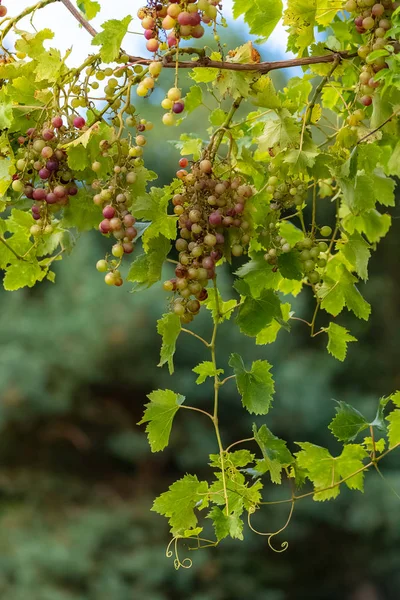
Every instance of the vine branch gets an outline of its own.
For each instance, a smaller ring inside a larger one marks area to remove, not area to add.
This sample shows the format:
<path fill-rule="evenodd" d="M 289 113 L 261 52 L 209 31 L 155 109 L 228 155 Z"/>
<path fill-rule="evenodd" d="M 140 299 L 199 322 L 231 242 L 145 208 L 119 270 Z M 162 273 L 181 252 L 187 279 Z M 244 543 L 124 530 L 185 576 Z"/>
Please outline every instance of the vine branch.
<path fill-rule="evenodd" d="M 164 57 L 163 62 L 164 67 L 173 69 L 214 68 L 220 70 L 226 70 L 248 72 L 255 72 L 264 74 L 274 70 L 305 66 L 314 64 L 333 63 L 339 59 L 349 59 L 357 56 L 357 53 L 351 53 L 346 51 L 323 55 L 297 58 L 279 61 L 266 61 L 258 63 L 237 63 L 226 61 L 216 61 L 201 55 L 203 51 L 199 50 L 200 59 L 196 61 L 182 61 L 176 62 L 169 56 Z M 61 2 L 88 33 L 93 37 L 99 32 L 90 24 L 73 4 L 70 0 L 41 0 L 40 2 L 26 9 L 15 18 L 10 20 L 10 22 L 4 30 L 2 37 L 6 35 L 17 21 L 35 11 L 55 2 Z M 129 55 L 129 61 L 135 64 L 148 65 L 155 60 L 142 57 Z M 196 49 L 191 48 L 191 54 Z M 181 50 L 186 53 L 186 48 Z"/>

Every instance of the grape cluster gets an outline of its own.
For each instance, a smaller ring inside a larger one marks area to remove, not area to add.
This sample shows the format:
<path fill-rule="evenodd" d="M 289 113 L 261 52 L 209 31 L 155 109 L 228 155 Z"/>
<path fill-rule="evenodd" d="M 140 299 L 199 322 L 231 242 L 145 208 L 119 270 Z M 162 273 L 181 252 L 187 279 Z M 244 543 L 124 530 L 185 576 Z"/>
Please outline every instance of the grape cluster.
<path fill-rule="evenodd" d="M 16 165 L 17 173 L 13 176 L 12 189 L 18 194 L 33 201 L 32 210 L 32 216 L 36 222 L 31 229 L 32 235 L 37 236 L 43 233 L 51 233 L 52 229 L 50 218 L 51 214 L 67 204 L 70 196 L 74 196 L 78 193 L 78 189 L 67 163 L 67 155 L 62 146 L 68 129 L 63 125 L 63 118 L 56 115 L 50 122 L 45 123 L 40 131 L 32 128 L 28 129 L 25 136 L 18 137 L 19 148 L 16 155 Z M 85 125 L 85 120 L 77 115 L 73 120 L 74 131 L 82 129 Z"/>
<path fill-rule="evenodd" d="M 294 179 L 286 178 L 286 180 L 280 180 L 276 174 L 268 178 L 266 191 L 273 196 L 273 201 L 270 206 L 274 210 L 286 210 L 291 208 L 294 206 L 302 206 L 306 199 L 307 193 L 307 184 L 299 179 Z"/>
<path fill-rule="evenodd" d="M 387 37 L 387 32 L 391 27 L 391 14 L 400 4 L 391 0 L 381 0 L 379 3 L 374 0 L 347 0 L 344 9 L 356 15 L 354 19 L 356 30 L 361 34 L 365 35 L 365 44 L 359 47 L 358 54 L 365 63 L 362 67 L 359 79 L 359 102 L 365 106 L 370 106 L 372 103 L 374 91 L 381 83 L 375 79 L 375 74 L 387 66 L 385 58 L 381 56 L 369 61 L 368 58 L 372 51 L 383 49 L 390 41 Z"/>
<path fill-rule="evenodd" d="M 311 237 L 305 237 L 304 239 L 296 243 L 295 248 L 299 253 L 299 257 L 304 272 L 307 277 L 310 284 L 314 285 L 319 283 L 321 279 L 320 273 L 317 268 L 322 269 L 326 267 L 327 261 L 327 252 L 329 247 L 327 242 L 323 239 L 319 241 Z M 332 229 L 328 226 L 324 226 L 320 228 L 320 233 L 323 238 L 329 238 L 332 234 Z"/>
<path fill-rule="evenodd" d="M 293 249 L 297 251 L 299 260 L 304 274 L 307 278 L 310 284 L 314 285 L 319 283 L 321 279 L 321 273 L 316 269 L 322 269 L 326 267 L 327 263 L 327 252 L 329 248 L 327 241 L 332 234 L 332 228 L 328 226 L 321 226 L 320 233 L 323 239 L 316 240 L 313 236 L 307 236 L 295 244 L 294 249 L 287 240 L 280 236 L 277 230 L 279 226 L 277 223 L 270 223 L 270 247 L 264 258 L 269 264 L 273 265 L 273 270 L 278 271 L 278 262 L 279 256 L 283 253 L 289 253 Z"/>
<path fill-rule="evenodd" d="M 210 25 L 217 20 L 219 0 L 148 0 L 147 6 L 139 9 L 138 16 L 144 30 L 144 36 L 147 41 L 146 46 L 149 52 L 155 53 L 160 49 L 178 46 L 180 39 L 198 39 L 204 36 L 205 30 L 203 25 Z"/>
<path fill-rule="evenodd" d="M 135 139 L 136 145 L 130 146 L 127 139 L 120 140 L 119 152 L 113 157 L 118 163 L 114 165 L 111 179 L 104 183 L 98 180 L 93 181 L 92 186 L 97 192 L 93 198 L 93 202 L 98 206 L 102 207 L 103 218 L 99 225 L 99 231 L 103 234 L 114 238 L 115 242 L 111 249 L 112 255 L 118 259 L 117 261 L 100 260 L 97 264 L 97 271 L 106 272 L 105 281 L 108 285 L 122 286 L 123 281 L 118 270 L 122 257 L 126 254 L 131 254 L 134 250 L 134 241 L 138 233 L 135 227 L 136 220 L 129 208 L 131 200 L 130 186 L 135 183 L 137 177 L 136 166 L 143 164 L 141 158 L 146 140 L 145 136 L 138 134 Z M 108 157 L 111 146 L 105 139 L 98 144 L 103 157 Z M 101 164 L 98 160 L 92 164 L 92 169 L 96 174 L 101 168 Z M 139 122 L 138 128 L 140 132 L 140 126 Z"/>
<path fill-rule="evenodd" d="M 243 254 L 250 240 L 249 232 L 250 224 L 244 215 L 246 201 L 254 194 L 252 188 L 239 177 L 223 180 L 214 175 L 212 162 L 206 158 L 193 165 L 189 173 L 185 168 L 189 163 L 184 157 L 180 162 L 182 169 L 178 171 L 177 176 L 183 183 L 183 191 L 173 196 L 174 213 L 179 217 L 178 222 L 180 236 L 176 241 L 175 246 L 179 253 L 179 262 L 175 270 L 176 278 L 166 281 L 163 286 L 166 291 L 176 292 L 177 296 L 173 301 L 172 308 L 184 323 L 190 322 L 200 309 L 200 302 L 206 299 L 208 295 L 206 289 L 208 282 L 214 278 L 216 263 L 228 252 L 237 257 Z"/>
<path fill-rule="evenodd" d="M 7 8 L 3 5 L 1 4 L 1 0 L 0 1 L 0 18 L 4 17 L 5 15 L 6 17 L 7 12 Z"/>

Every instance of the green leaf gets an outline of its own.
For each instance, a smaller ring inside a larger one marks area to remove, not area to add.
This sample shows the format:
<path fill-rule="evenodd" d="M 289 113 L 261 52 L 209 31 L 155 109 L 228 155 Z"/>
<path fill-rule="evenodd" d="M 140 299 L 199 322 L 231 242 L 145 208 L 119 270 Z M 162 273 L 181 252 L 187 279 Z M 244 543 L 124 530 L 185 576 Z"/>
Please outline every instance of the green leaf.
<path fill-rule="evenodd" d="M 279 332 L 285 324 L 289 327 L 288 323 L 287 323 L 290 317 L 291 306 L 289 303 L 281 304 L 282 318 L 278 320 L 275 319 L 265 328 L 260 331 L 256 338 L 256 345 L 263 345 L 272 343 L 276 341 Z"/>
<path fill-rule="evenodd" d="M 253 425 L 253 431 L 254 437 L 262 452 L 263 457 L 263 461 L 258 461 L 256 469 L 261 473 L 270 472 L 271 482 L 281 484 L 281 475 L 282 469 L 287 467 L 294 462 L 294 458 L 288 449 L 285 441 L 277 437 L 263 424 L 258 431 L 256 425 Z"/>
<path fill-rule="evenodd" d="M 254 461 L 255 456 L 249 451 L 244 449 L 239 451 L 231 452 L 225 452 L 224 459 L 225 469 L 228 469 L 232 467 L 237 468 L 241 468 L 246 466 Z M 219 468 L 220 470 L 222 467 L 221 458 L 221 454 L 210 454 L 210 466 Z"/>
<path fill-rule="evenodd" d="M 13 121 L 13 116 L 12 103 L 10 99 L 7 95 L 4 88 L 0 90 L 0 130 L 9 129 Z"/>
<path fill-rule="evenodd" d="M 386 418 L 389 423 L 388 430 L 389 448 L 392 448 L 400 443 L 400 410 L 393 410 Z"/>
<path fill-rule="evenodd" d="M 322 301 L 320 306 L 329 313 L 336 317 L 342 311 L 345 306 L 355 314 L 360 319 L 368 320 L 371 310 L 370 306 L 361 295 L 354 284 L 357 280 L 344 266 L 333 259 L 330 264 L 332 278 L 327 276 L 317 294 Z"/>
<path fill-rule="evenodd" d="M 211 112 L 209 116 L 209 120 L 212 125 L 217 127 L 221 126 L 224 122 L 227 116 L 227 113 L 220 108 L 216 108 Z"/>
<path fill-rule="evenodd" d="M 199 374 L 195 384 L 200 384 L 204 383 L 207 378 L 210 377 L 214 378 L 216 376 L 224 373 L 224 369 L 216 369 L 215 365 L 210 361 L 204 361 L 192 369 L 194 373 Z"/>
<path fill-rule="evenodd" d="M 162 273 L 162 267 L 171 247 L 171 243 L 163 236 L 159 236 L 150 240 L 148 246 L 148 250 L 146 254 L 139 255 L 132 263 L 126 279 L 134 284 L 133 291 L 137 292 L 148 288 L 160 280 Z"/>
<path fill-rule="evenodd" d="M 339 483 L 343 478 L 348 478 L 345 483 L 351 489 L 356 489 L 363 491 L 364 472 L 355 473 L 364 467 L 362 460 L 368 456 L 366 450 L 360 445 L 354 444 L 350 444 L 344 447 L 342 454 L 338 457 L 334 458 L 327 449 L 314 445 L 308 442 L 297 443 L 302 450 L 296 454 L 296 458 L 298 466 L 306 471 L 307 476 L 314 486 L 314 494 L 313 499 L 317 501 L 322 501 L 337 497 L 340 494 Z"/>
<path fill-rule="evenodd" d="M 205 481 L 199 481 L 195 475 L 186 475 L 171 485 L 168 491 L 161 494 L 155 501 L 151 510 L 168 518 L 173 536 L 178 535 L 185 531 L 196 527 L 198 520 L 194 511 L 195 507 L 204 508 L 207 506 L 207 501 L 208 483 Z"/>
<path fill-rule="evenodd" d="M 267 153 L 272 148 L 278 147 L 282 150 L 295 146 L 300 140 L 300 124 L 290 116 L 285 116 L 285 112 L 276 119 L 270 119 L 266 122 L 263 134 L 259 137 L 258 142 L 260 151 Z"/>
<path fill-rule="evenodd" d="M 271 78 L 267 75 L 262 75 L 253 85 L 251 89 L 251 99 L 254 105 L 265 108 L 276 109 L 281 107 L 281 101 L 276 91 L 273 83 Z"/>
<path fill-rule="evenodd" d="M 215 533 L 217 540 L 219 541 L 229 536 L 235 539 L 243 540 L 243 520 L 235 513 L 227 516 L 218 506 L 214 506 L 206 517 L 212 519 Z"/>
<path fill-rule="evenodd" d="M 368 263 L 371 255 L 368 244 L 358 232 L 356 232 L 346 240 L 340 241 L 336 246 L 341 249 L 343 254 L 349 263 L 352 270 L 354 270 L 362 279 L 367 280 L 368 278 Z"/>
<path fill-rule="evenodd" d="M 266 41 L 274 30 L 276 26 L 281 18 L 283 9 L 283 5 L 281 0 L 234 0 L 233 9 L 233 15 L 235 19 L 244 14 L 244 20 L 248 25 L 251 34 L 259 36 L 262 41 Z"/>
<path fill-rule="evenodd" d="M 171 185 L 164 188 L 151 188 L 150 193 L 145 196 L 134 198 L 132 205 L 132 209 L 136 217 L 140 219 L 146 219 L 152 223 L 146 230 L 142 238 L 144 250 L 147 252 L 151 251 L 151 241 L 161 235 L 165 238 L 170 239 L 175 239 L 176 235 L 176 223 L 177 217 L 167 214 L 167 211 L 171 196 Z"/>
<path fill-rule="evenodd" d="M 16 260 L 16 262 L 12 263 L 6 270 L 3 282 L 4 288 L 7 291 L 14 291 L 24 287 L 33 287 L 38 281 L 42 281 L 46 275 L 47 271 L 46 269 L 42 269 L 36 260 L 31 262 Z"/>
<path fill-rule="evenodd" d="M 347 352 L 347 346 L 349 342 L 354 342 L 358 340 L 349 333 L 347 329 L 334 323 L 335 322 L 330 322 L 329 327 L 325 330 L 328 335 L 328 343 L 327 348 L 329 353 L 336 358 L 341 361 L 345 360 Z"/>
<path fill-rule="evenodd" d="M 219 291 L 216 291 L 214 287 L 208 290 L 208 298 L 204 303 L 209 311 L 211 311 L 214 322 L 218 322 L 220 323 L 231 318 L 233 312 L 237 305 L 237 301 L 233 299 L 227 301 L 223 301 Z"/>
<path fill-rule="evenodd" d="M 83 12 L 88 20 L 90 20 L 94 18 L 100 10 L 100 5 L 98 2 L 91 0 L 78 0 L 77 5 L 78 3 L 78 8 Z"/>
<path fill-rule="evenodd" d="M 102 61 L 106 63 L 114 61 L 119 55 L 122 43 L 123 40 L 128 30 L 129 25 L 132 20 L 132 16 L 128 15 L 124 19 L 120 20 L 115 19 L 109 20 L 102 24 L 103 31 L 97 34 L 92 41 L 92 45 L 101 46 L 100 53 Z"/>
<path fill-rule="evenodd" d="M 202 90 L 200 86 L 193 85 L 190 88 L 185 98 L 185 111 L 189 114 L 202 105 L 203 99 L 203 94 Z"/>
<path fill-rule="evenodd" d="M 159 367 L 161 367 L 168 362 L 169 373 L 172 375 L 174 371 L 173 357 L 175 352 L 177 339 L 181 331 L 181 324 L 179 316 L 172 313 L 165 313 L 162 318 L 157 321 L 157 331 L 162 337 L 162 343 L 160 357 Z"/>
<path fill-rule="evenodd" d="M 184 396 L 177 394 L 170 390 L 157 390 L 152 392 L 147 396 L 150 400 L 150 403 L 146 404 L 146 409 L 142 419 L 137 425 L 148 423 L 146 431 L 152 452 L 157 452 L 163 450 L 168 444 L 173 420 L 181 405 L 185 400 Z"/>
<path fill-rule="evenodd" d="M 258 481 L 249 487 L 244 475 L 237 470 L 231 471 L 226 469 L 225 474 L 225 478 L 228 501 L 229 509 L 229 514 L 235 513 L 240 516 L 244 509 L 248 510 L 258 504 L 261 500 L 261 496 L 260 491 L 263 486 L 261 481 Z M 215 474 L 217 479 L 210 487 L 210 495 L 212 502 L 220 506 L 226 506 L 226 501 L 223 489 L 223 474 L 219 472 Z"/>
<path fill-rule="evenodd" d="M 100 207 L 93 203 L 93 199 L 91 194 L 87 192 L 85 188 L 79 188 L 78 195 L 69 198 L 68 204 L 64 209 L 62 224 L 64 228 L 76 227 L 80 231 L 87 231 L 94 228 L 97 228 L 102 219 L 102 212 Z"/>
<path fill-rule="evenodd" d="M 239 354 L 235 353 L 230 356 L 229 365 L 234 370 L 238 390 L 242 397 L 242 404 L 251 414 L 264 415 L 268 413 L 270 409 L 274 392 L 274 381 L 270 371 L 272 367 L 268 361 L 257 360 L 253 363 L 250 371 L 246 370 L 243 360 Z"/>
<path fill-rule="evenodd" d="M 278 258 L 278 265 L 280 274 L 285 278 L 292 280 L 301 281 L 304 277 L 298 251 L 294 250 L 287 253 L 282 253 Z"/>
<path fill-rule="evenodd" d="M 284 163 L 288 164 L 290 165 L 289 170 L 290 174 L 306 173 L 309 168 L 313 167 L 315 160 L 318 155 L 318 150 L 316 146 L 315 149 L 305 150 L 295 149 L 291 150 L 285 154 Z"/>
<path fill-rule="evenodd" d="M 346 442 L 354 441 L 358 434 L 368 428 L 369 424 L 360 412 L 350 405 L 344 402 L 338 401 L 336 409 L 336 415 L 330 424 L 329 427 L 335 437 L 340 441 Z"/>
<path fill-rule="evenodd" d="M 249 288 L 252 297 L 258 298 L 265 289 L 276 289 L 281 277 L 280 272 L 274 272 L 272 266 L 267 263 L 262 255 L 255 257 L 238 269 L 235 274 L 236 275 L 244 279 Z"/>
<path fill-rule="evenodd" d="M 245 297 L 243 304 L 240 306 L 238 315 L 236 321 L 242 333 L 249 336 L 253 337 L 260 333 L 272 320 L 273 318 L 281 316 L 281 305 L 278 296 L 271 290 L 264 290 L 258 298 Z"/>
<path fill-rule="evenodd" d="M 389 398 L 396 406 L 400 408 L 400 391 L 396 391 L 396 392 L 390 395 Z"/>

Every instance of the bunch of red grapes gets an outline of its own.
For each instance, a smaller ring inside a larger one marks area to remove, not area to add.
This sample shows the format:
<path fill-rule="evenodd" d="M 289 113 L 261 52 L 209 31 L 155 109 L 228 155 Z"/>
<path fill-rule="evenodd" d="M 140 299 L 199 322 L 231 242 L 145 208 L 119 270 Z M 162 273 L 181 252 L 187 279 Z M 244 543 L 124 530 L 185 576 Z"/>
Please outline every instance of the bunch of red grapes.
<path fill-rule="evenodd" d="M 67 163 L 67 154 L 63 147 L 66 138 L 71 132 L 64 126 L 62 117 L 56 116 L 49 122 L 44 124 L 40 131 L 33 128 L 28 129 L 25 136 L 20 136 L 18 140 L 20 147 L 17 152 L 16 168 L 18 172 L 13 176 L 12 189 L 28 199 L 33 200 L 32 209 L 32 215 L 36 223 L 31 229 L 32 235 L 36 236 L 45 233 L 51 233 L 51 214 L 67 204 L 70 196 L 75 196 L 79 191 Z M 77 115 L 73 120 L 74 131 L 82 129 L 85 125 L 85 119 Z"/>
<path fill-rule="evenodd" d="M 208 25 L 216 21 L 220 0 L 166 0 L 160 1 L 148 0 L 147 6 L 139 9 L 138 16 L 145 31 L 144 35 L 147 41 L 146 45 L 148 50 L 153 53 L 157 52 L 162 44 L 166 43 L 167 47 L 176 47 L 181 39 L 198 39 L 204 36 L 204 24 Z"/>
<path fill-rule="evenodd" d="M 5 15 L 6 17 L 7 12 L 7 8 L 3 5 L 1 4 L 1 0 L 0 1 L 0 18 L 4 17 Z"/>
<path fill-rule="evenodd" d="M 173 197 L 174 213 L 179 216 L 178 223 L 180 236 L 176 241 L 175 246 L 179 253 L 179 262 L 175 270 L 176 278 L 164 282 L 164 290 L 176 293 L 171 307 L 184 323 L 190 322 L 200 309 L 200 303 L 209 297 L 206 288 L 209 281 L 215 277 L 215 265 L 224 256 L 229 259 L 231 255 L 241 257 L 250 241 L 249 230 L 250 224 L 244 215 L 246 202 L 253 194 L 252 187 L 243 183 L 241 178 L 236 176 L 230 179 L 221 179 L 214 175 L 211 161 L 206 158 L 193 165 L 189 173 L 185 168 L 189 163 L 185 158 L 180 161 L 181 170 L 177 174 L 184 184 L 184 189 Z"/>
<path fill-rule="evenodd" d="M 344 7 L 346 11 L 350 12 L 356 15 L 354 21 L 356 30 L 365 37 L 365 44 L 358 49 L 358 53 L 360 57 L 364 62 L 359 78 L 360 87 L 359 94 L 360 103 L 367 107 L 372 104 L 374 91 L 380 84 L 379 80 L 375 80 L 375 74 L 388 66 L 383 55 L 370 61 L 369 58 L 370 53 L 376 50 L 381 50 L 393 41 L 388 38 L 387 34 L 388 30 L 392 28 L 391 17 L 392 13 L 400 4 L 391 0 L 381 0 L 379 3 L 374 0 L 347 0 Z"/>

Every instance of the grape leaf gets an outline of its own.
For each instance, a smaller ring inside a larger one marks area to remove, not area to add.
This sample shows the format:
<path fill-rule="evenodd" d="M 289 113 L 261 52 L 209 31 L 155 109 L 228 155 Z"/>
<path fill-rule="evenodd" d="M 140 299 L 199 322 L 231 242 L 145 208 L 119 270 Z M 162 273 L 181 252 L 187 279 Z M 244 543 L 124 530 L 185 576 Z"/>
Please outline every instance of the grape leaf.
<path fill-rule="evenodd" d="M 159 367 L 161 367 L 168 362 L 169 373 L 172 375 L 174 371 L 173 357 L 175 352 L 177 339 L 181 331 L 181 324 L 179 316 L 172 313 L 165 313 L 162 318 L 157 321 L 157 331 L 162 337 L 162 343 L 160 357 Z"/>
<path fill-rule="evenodd" d="M 364 471 L 357 473 L 355 472 L 363 468 L 362 460 L 368 456 L 366 451 L 361 445 L 355 444 L 350 444 L 344 447 L 342 454 L 338 457 L 333 457 L 327 449 L 307 442 L 297 443 L 301 448 L 300 452 L 295 453 L 297 463 L 300 468 L 305 470 L 308 478 L 314 484 L 314 492 L 313 499 L 317 501 L 322 501 L 337 497 L 340 494 L 339 483 L 342 479 L 349 477 L 345 483 L 351 489 L 357 489 L 363 492 Z M 356 474 L 350 477 L 354 472 Z"/>
<path fill-rule="evenodd" d="M 244 509 L 248 510 L 252 507 L 256 506 L 261 500 L 261 496 L 260 491 L 263 486 L 261 481 L 257 481 L 253 485 L 249 487 L 244 475 L 235 469 L 232 473 L 230 470 L 225 470 L 225 477 L 228 502 L 229 514 L 235 513 L 240 516 Z M 217 480 L 209 487 L 210 495 L 212 502 L 220 506 L 226 505 L 226 501 L 222 481 L 222 472 L 216 474 Z"/>
<path fill-rule="evenodd" d="M 396 406 L 400 408 L 400 391 L 396 391 L 396 392 L 390 395 L 389 398 Z"/>
<path fill-rule="evenodd" d="M 101 58 L 104 63 L 108 63 L 114 61 L 119 55 L 122 42 L 128 30 L 129 25 L 132 20 L 132 16 L 128 15 L 123 19 L 119 20 L 115 19 L 109 20 L 102 24 L 103 31 L 97 34 L 92 41 L 92 45 L 101 46 L 100 52 Z"/>
<path fill-rule="evenodd" d="M 272 266 L 267 263 L 262 255 L 256 256 L 239 268 L 234 274 L 239 277 L 243 278 L 249 287 L 252 297 L 256 298 L 260 296 L 263 290 L 268 289 L 276 289 L 281 277 L 280 272 L 274 272 Z"/>
<path fill-rule="evenodd" d="M 234 310 L 237 305 L 237 301 L 233 299 L 227 301 L 223 301 L 219 291 L 216 291 L 214 287 L 208 290 L 208 297 L 204 304 L 206 305 L 207 309 L 211 311 L 214 322 L 221 322 L 225 320 L 229 320 Z"/>
<path fill-rule="evenodd" d="M 263 424 L 258 431 L 256 425 L 253 425 L 253 435 L 262 452 L 263 458 L 261 461 L 257 461 L 256 469 L 261 473 L 270 472 L 271 482 L 281 484 L 281 473 L 282 469 L 289 466 L 294 462 L 294 458 L 288 449 L 285 441 L 277 437 Z"/>
<path fill-rule="evenodd" d="M 208 503 L 207 499 L 208 485 L 206 481 L 199 481 L 196 476 L 187 474 L 181 479 L 172 484 L 167 492 L 162 493 L 155 501 L 151 510 L 168 518 L 171 529 L 172 535 L 179 535 L 186 530 L 192 529 L 196 527 L 198 520 L 194 510 L 195 507 L 200 510 L 206 507 Z"/>
<path fill-rule="evenodd" d="M 94 18 L 100 10 L 100 5 L 97 1 L 89 0 L 78 0 L 77 5 L 78 3 L 78 8 L 83 12 L 88 20 L 90 20 Z"/>
<path fill-rule="evenodd" d="M 235 353 L 230 356 L 229 365 L 234 370 L 238 390 L 242 397 L 242 404 L 250 413 L 259 415 L 268 413 L 270 409 L 274 392 L 274 381 L 270 371 L 272 367 L 268 361 L 257 360 L 253 363 L 250 371 L 246 370 L 243 360 L 239 354 Z"/>
<path fill-rule="evenodd" d="M 245 297 L 243 304 L 240 306 L 238 315 L 236 320 L 241 332 L 249 336 L 253 337 L 260 333 L 272 320 L 273 318 L 281 316 L 281 305 L 278 296 L 271 290 L 264 290 L 258 298 Z"/>
<path fill-rule="evenodd" d="M 192 85 L 189 90 L 185 97 L 185 109 L 188 114 L 192 112 L 197 108 L 202 105 L 203 99 L 203 94 L 202 90 L 200 86 Z"/>
<path fill-rule="evenodd" d="M 352 271 L 353 269 L 362 279 L 367 280 L 368 278 L 368 263 L 371 255 L 368 244 L 359 233 L 356 232 L 346 240 L 341 241 L 337 243 L 337 247 L 340 248 L 344 256 L 347 260 Z"/>
<path fill-rule="evenodd" d="M 250 34 L 260 36 L 260 41 L 266 41 L 274 30 L 282 15 L 283 5 L 281 0 L 234 0 L 233 7 L 233 15 L 235 19 L 243 14 L 245 22 L 249 25 Z"/>
<path fill-rule="evenodd" d="M 389 421 L 388 432 L 389 448 L 392 448 L 400 443 L 400 410 L 394 410 L 385 418 Z"/>
<path fill-rule="evenodd" d="M 347 442 L 354 441 L 358 434 L 368 428 L 369 424 L 360 412 L 350 405 L 339 400 L 336 410 L 337 414 L 336 415 L 330 424 L 329 427 L 335 437 L 340 441 Z"/>
<path fill-rule="evenodd" d="M 278 259 L 278 265 L 279 271 L 282 276 L 287 279 L 299 281 L 303 280 L 303 271 L 301 265 L 299 257 L 299 252 L 295 250 L 289 251 L 291 252 L 281 254 Z"/>
<path fill-rule="evenodd" d="M 254 461 L 255 456 L 249 451 L 244 449 L 233 452 L 225 452 L 224 456 L 224 460 L 225 468 L 229 468 L 232 466 L 236 468 L 241 467 L 245 467 L 250 463 Z M 222 465 L 221 460 L 221 454 L 210 454 L 210 466 L 215 467 L 221 469 Z"/>
<path fill-rule="evenodd" d="M 229 536 L 232 538 L 243 540 L 243 522 L 239 515 L 235 513 L 227 516 L 218 506 L 214 506 L 206 518 L 212 519 L 215 533 L 217 540 L 219 541 Z"/>
<path fill-rule="evenodd" d="M 355 314 L 360 319 L 368 320 L 371 310 L 369 303 L 364 299 L 354 284 L 358 280 L 342 264 L 338 264 L 339 257 L 336 262 L 334 258 L 330 264 L 331 273 L 333 277 L 327 276 L 317 293 L 318 297 L 322 299 L 321 307 L 329 313 L 336 317 L 342 311 L 345 306 Z"/>
<path fill-rule="evenodd" d="M 267 75 L 262 75 L 253 85 L 251 89 L 251 97 L 252 103 L 258 106 L 265 108 L 276 109 L 281 107 L 281 101 L 276 91 L 273 83 L 271 78 Z"/>
<path fill-rule="evenodd" d="M 47 270 L 42 268 L 36 260 L 31 262 L 25 261 L 17 260 L 7 267 L 4 278 L 3 283 L 5 290 L 10 291 L 14 291 L 24 287 L 33 287 L 38 281 L 42 281 L 46 275 Z"/>
<path fill-rule="evenodd" d="M 147 423 L 146 431 L 152 452 L 157 452 L 163 450 L 168 444 L 173 420 L 181 405 L 185 400 L 184 396 L 177 394 L 170 390 L 157 390 L 152 392 L 147 396 L 150 400 L 150 403 L 146 404 L 146 409 L 142 419 L 137 425 Z"/>
<path fill-rule="evenodd" d="M 199 374 L 195 384 L 200 384 L 204 383 L 207 378 L 210 377 L 214 378 L 217 375 L 225 373 L 223 369 L 216 369 L 215 365 L 210 361 L 204 361 L 192 369 L 194 373 Z"/>
<path fill-rule="evenodd" d="M 147 253 L 138 256 L 132 263 L 126 279 L 134 284 L 132 291 L 136 292 L 141 291 L 150 287 L 155 283 L 160 280 L 162 273 L 162 267 L 171 247 L 170 241 L 163 236 L 159 236 L 149 241 Z"/>
<path fill-rule="evenodd" d="M 347 351 L 347 346 L 349 342 L 354 342 L 358 340 L 349 333 L 347 329 L 333 322 L 330 322 L 329 327 L 325 330 L 328 335 L 328 343 L 327 348 L 329 353 L 340 361 L 344 361 L 346 357 Z"/>
<path fill-rule="evenodd" d="M 282 111 L 282 115 L 278 115 L 278 118 L 274 119 L 270 119 L 266 122 L 263 134 L 258 138 L 259 151 L 267 153 L 271 148 L 278 147 L 282 150 L 294 147 L 300 140 L 300 124 L 290 116 L 288 116 Z"/>
<path fill-rule="evenodd" d="M 278 333 L 286 322 L 287 326 L 286 328 L 290 326 L 287 323 L 290 317 L 291 306 L 289 303 L 281 304 L 282 318 L 278 320 L 276 318 L 266 327 L 260 331 L 256 338 L 256 345 L 263 345 L 272 343 L 276 341 Z"/>

